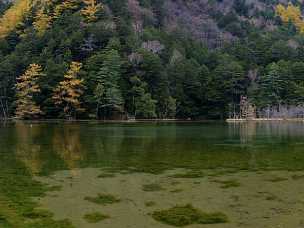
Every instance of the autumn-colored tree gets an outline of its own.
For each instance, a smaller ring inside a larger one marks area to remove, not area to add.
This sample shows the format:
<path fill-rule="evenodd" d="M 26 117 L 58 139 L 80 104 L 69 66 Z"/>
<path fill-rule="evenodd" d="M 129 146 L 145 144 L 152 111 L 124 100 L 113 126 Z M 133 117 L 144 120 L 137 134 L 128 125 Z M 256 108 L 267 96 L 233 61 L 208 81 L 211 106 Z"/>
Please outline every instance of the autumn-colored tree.
<path fill-rule="evenodd" d="M 299 31 L 300 33 L 304 33 L 304 22 L 302 14 L 301 16 L 301 11 L 300 7 L 296 6 L 292 5 L 294 4 L 289 3 L 287 7 L 285 7 L 281 4 L 280 4 L 276 7 L 276 11 L 277 15 L 279 15 L 281 19 L 284 23 L 292 22 Z"/>
<path fill-rule="evenodd" d="M 0 38 L 2 38 L 6 37 L 9 33 L 15 29 L 18 24 L 22 22 L 23 19 L 25 14 L 30 11 L 31 7 L 31 0 L 17 0 L 11 8 L 7 10 L 0 20 Z"/>
<path fill-rule="evenodd" d="M 63 108 L 63 116 L 66 118 L 70 119 L 74 117 L 77 112 L 81 112 L 85 110 L 81 107 L 81 105 L 80 98 L 83 93 L 84 86 L 83 85 L 83 79 L 79 79 L 78 76 L 80 71 L 82 67 L 82 64 L 78 62 L 73 62 L 70 64 L 70 68 L 68 71 L 64 76 L 64 80 L 60 82 L 58 86 L 55 88 L 54 92 L 53 97 L 52 97 L 55 104 L 56 105 Z"/>
<path fill-rule="evenodd" d="M 44 9 L 40 9 L 37 13 L 35 17 L 35 21 L 33 23 L 35 29 L 39 35 L 43 35 L 46 30 L 50 27 L 52 19 L 52 17 L 48 15 L 48 14 L 44 12 Z"/>
<path fill-rule="evenodd" d="M 78 8 L 80 1 L 81 0 L 63 0 L 61 4 L 57 5 L 56 6 L 54 10 L 54 12 L 53 17 L 56 18 L 60 17 L 63 12 L 67 10 L 74 10 Z"/>
<path fill-rule="evenodd" d="M 16 110 L 16 116 L 17 118 L 26 119 L 30 119 L 35 118 L 42 114 L 42 112 L 39 107 L 33 99 L 34 95 L 40 92 L 40 88 L 38 84 L 39 79 L 43 75 L 41 66 L 37 64 L 31 64 L 27 69 L 25 73 L 17 79 L 17 82 L 15 86 L 16 90 L 17 101 L 16 102 L 17 107 Z"/>
<path fill-rule="evenodd" d="M 102 5 L 101 4 L 97 4 L 96 0 L 83 0 L 83 2 L 85 5 L 84 9 L 81 10 L 82 15 L 83 15 L 88 22 L 91 22 L 96 21 L 97 17 L 96 18 L 96 14 L 102 7 Z"/>

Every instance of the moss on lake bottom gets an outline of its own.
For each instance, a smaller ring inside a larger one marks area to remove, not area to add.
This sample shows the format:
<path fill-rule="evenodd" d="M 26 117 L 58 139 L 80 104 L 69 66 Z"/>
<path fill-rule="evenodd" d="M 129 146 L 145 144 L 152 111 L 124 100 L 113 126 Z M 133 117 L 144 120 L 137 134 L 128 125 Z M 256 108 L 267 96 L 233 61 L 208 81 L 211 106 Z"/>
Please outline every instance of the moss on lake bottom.
<path fill-rule="evenodd" d="M 160 191 L 164 190 L 164 188 L 163 188 L 158 184 L 145 184 L 147 185 L 143 185 L 143 191 L 151 192 Z"/>
<path fill-rule="evenodd" d="M 0 227 L 6 228 L 11 226 L 9 224 L 8 222 L 4 216 L 0 215 Z"/>
<path fill-rule="evenodd" d="M 180 227 L 193 224 L 210 224 L 227 223 L 228 221 L 228 217 L 224 214 L 219 212 L 211 213 L 207 213 L 203 212 L 198 209 L 194 208 L 191 204 L 188 204 L 184 206 L 176 206 L 167 210 L 155 211 L 152 215 L 153 218 L 158 221 L 169 225 Z"/>
<path fill-rule="evenodd" d="M 224 189 L 231 188 L 239 187 L 241 185 L 237 180 L 231 179 L 233 180 L 215 180 L 214 182 L 222 184 L 221 187 L 222 188 Z"/>
<path fill-rule="evenodd" d="M 106 219 L 110 218 L 110 216 L 106 215 L 103 214 L 98 212 L 93 212 L 95 213 L 91 213 L 85 214 L 83 218 L 89 223 L 97 223 Z"/>
<path fill-rule="evenodd" d="M 84 199 L 88 201 L 96 204 L 105 205 L 116 203 L 120 202 L 121 200 L 112 195 L 108 194 L 99 194 L 95 197 L 85 197 Z"/>
<path fill-rule="evenodd" d="M 185 173 L 180 173 L 171 175 L 170 177 L 175 178 L 201 178 L 205 176 L 200 170 L 193 170 L 189 171 Z"/>
<path fill-rule="evenodd" d="M 272 182 L 280 182 L 288 180 L 288 178 L 282 177 L 274 177 L 267 179 L 267 181 Z"/>
<path fill-rule="evenodd" d="M 156 205 L 156 202 L 152 201 L 149 201 L 145 202 L 145 204 L 146 207 L 151 207 Z"/>
<path fill-rule="evenodd" d="M 173 193 L 179 193 L 183 191 L 183 189 L 177 188 L 179 189 L 174 189 L 169 192 Z"/>
<path fill-rule="evenodd" d="M 103 173 L 99 175 L 98 174 L 98 178 L 111 178 L 115 177 L 115 174 L 111 173 Z"/>
<path fill-rule="evenodd" d="M 39 220 L 29 223 L 21 228 L 75 228 L 70 221 L 71 220 L 66 219 L 58 221 L 55 221 L 51 219 L 46 219 L 42 220 Z"/>

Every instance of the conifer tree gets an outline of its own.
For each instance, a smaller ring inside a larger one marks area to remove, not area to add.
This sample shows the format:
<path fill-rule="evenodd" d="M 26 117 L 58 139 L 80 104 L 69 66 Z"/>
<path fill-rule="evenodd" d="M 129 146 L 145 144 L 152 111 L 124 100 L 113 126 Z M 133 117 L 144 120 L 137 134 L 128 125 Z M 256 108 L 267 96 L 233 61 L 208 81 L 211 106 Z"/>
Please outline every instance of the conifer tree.
<path fill-rule="evenodd" d="M 82 64 L 78 62 L 73 62 L 70 64 L 70 68 L 68 71 L 64 76 L 64 80 L 60 82 L 58 86 L 55 88 L 54 93 L 52 98 L 56 106 L 61 107 L 63 111 L 63 113 L 62 113 L 64 117 L 70 119 L 74 117 L 77 112 L 81 112 L 85 110 L 81 107 L 81 105 L 80 98 L 83 93 L 84 86 L 83 85 L 83 79 L 78 78 L 80 70 L 81 70 L 82 66 Z"/>
<path fill-rule="evenodd" d="M 42 114 L 42 112 L 39 107 L 36 103 L 33 98 L 35 94 L 37 94 L 41 91 L 38 82 L 41 76 L 43 75 L 41 66 L 37 64 L 31 64 L 28 68 L 24 74 L 17 79 L 17 84 L 15 85 L 16 91 L 17 100 L 16 103 L 17 106 L 16 111 L 16 117 L 19 118 L 24 119 L 28 119 L 35 118 Z"/>
<path fill-rule="evenodd" d="M 97 115 L 99 112 L 99 108 L 103 108 L 104 116 L 109 115 L 113 111 L 123 111 L 123 103 L 124 103 L 121 91 L 119 86 L 119 82 L 121 75 L 120 69 L 121 65 L 121 62 L 119 54 L 116 50 L 108 50 L 104 55 L 104 61 L 96 76 L 97 78 L 97 85 L 95 91 L 95 97 L 97 105 Z"/>
<path fill-rule="evenodd" d="M 155 118 L 156 116 L 156 100 L 152 99 L 152 97 L 150 93 L 146 92 L 146 90 L 147 84 L 143 82 L 136 76 L 135 76 L 130 79 L 130 81 L 133 86 L 131 90 L 131 91 L 133 98 L 134 113 L 135 117 L 140 118 Z"/>

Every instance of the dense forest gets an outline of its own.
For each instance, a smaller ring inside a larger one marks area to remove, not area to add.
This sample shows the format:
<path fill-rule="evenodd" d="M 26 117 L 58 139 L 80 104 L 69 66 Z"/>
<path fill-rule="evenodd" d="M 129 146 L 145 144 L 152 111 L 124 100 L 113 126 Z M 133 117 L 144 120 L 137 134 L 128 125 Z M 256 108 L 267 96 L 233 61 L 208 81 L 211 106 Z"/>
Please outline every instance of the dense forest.
<path fill-rule="evenodd" d="M 132 117 L 140 119 L 167 118 L 192 119 L 222 119 L 239 109 L 240 99 L 245 95 L 258 111 L 271 107 L 275 109 L 282 106 L 287 110 L 292 107 L 300 112 L 304 104 L 304 21 L 302 15 L 303 1 L 255 0 L 73 0 L 19 0 L 19 1 L 0 1 L 0 117 L 7 118 L 16 117 L 26 119 L 51 118 L 82 119 L 123 119 Z"/>

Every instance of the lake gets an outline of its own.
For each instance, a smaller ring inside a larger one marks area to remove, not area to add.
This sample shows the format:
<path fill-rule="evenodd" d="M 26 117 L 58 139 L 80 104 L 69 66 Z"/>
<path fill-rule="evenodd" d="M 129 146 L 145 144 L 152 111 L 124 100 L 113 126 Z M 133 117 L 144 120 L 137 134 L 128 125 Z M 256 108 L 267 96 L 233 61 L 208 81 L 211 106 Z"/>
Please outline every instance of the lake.
<path fill-rule="evenodd" d="M 0 123 L 0 227 L 24 227 L 28 228 L 47 227 L 55 228 L 68 227 L 88 227 L 141 228 L 185 226 L 194 227 L 232 227 L 304 227 L 304 122 L 238 123 L 229 124 L 220 122 L 201 123 L 197 122 L 117 123 L 92 122 L 68 123 L 60 122 L 14 122 Z"/>

